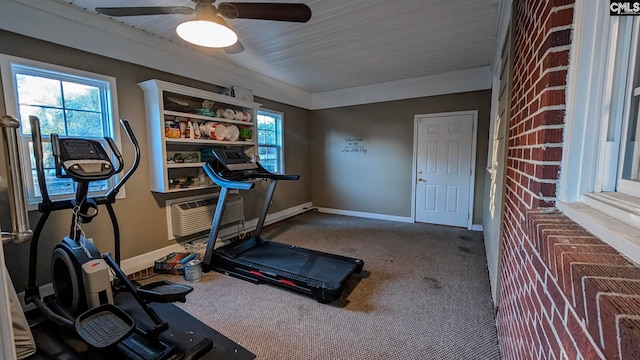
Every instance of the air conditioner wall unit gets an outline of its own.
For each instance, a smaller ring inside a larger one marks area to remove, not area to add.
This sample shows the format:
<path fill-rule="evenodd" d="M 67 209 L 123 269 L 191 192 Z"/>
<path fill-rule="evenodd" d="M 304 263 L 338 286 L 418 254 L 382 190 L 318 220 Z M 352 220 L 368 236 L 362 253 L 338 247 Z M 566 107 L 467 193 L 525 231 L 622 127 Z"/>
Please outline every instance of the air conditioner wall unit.
<path fill-rule="evenodd" d="M 191 235 L 200 232 L 211 229 L 212 221 L 216 210 L 218 198 L 203 199 L 171 204 L 171 216 L 173 235 L 179 237 Z M 244 220 L 243 201 L 242 196 L 233 194 L 228 197 L 221 224 L 223 226 Z"/>

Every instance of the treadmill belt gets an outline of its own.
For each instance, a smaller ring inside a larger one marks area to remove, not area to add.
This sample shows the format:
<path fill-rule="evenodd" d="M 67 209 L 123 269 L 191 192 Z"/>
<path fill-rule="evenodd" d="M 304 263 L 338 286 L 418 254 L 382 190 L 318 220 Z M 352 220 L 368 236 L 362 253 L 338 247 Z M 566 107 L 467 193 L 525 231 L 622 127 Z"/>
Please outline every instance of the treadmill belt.
<path fill-rule="evenodd" d="M 300 275 L 319 280 L 333 284 L 339 284 L 352 272 L 356 265 L 334 257 L 313 252 L 303 248 L 298 248 L 271 242 L 268 242 L 256 247 L 237 256 L 238 259 Z"/>

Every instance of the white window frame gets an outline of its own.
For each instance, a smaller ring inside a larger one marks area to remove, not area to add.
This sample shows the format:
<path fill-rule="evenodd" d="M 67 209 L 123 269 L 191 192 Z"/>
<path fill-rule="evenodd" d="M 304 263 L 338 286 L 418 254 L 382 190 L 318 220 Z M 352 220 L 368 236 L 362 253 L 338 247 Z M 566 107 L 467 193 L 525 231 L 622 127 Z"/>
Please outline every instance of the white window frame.
<path fill-rule="evenodd" d="M 4 54 L 0 54 L 0 73 L 2 80 L 6 113 L 21 118 L 21 122 L 26 120 L 22 119 L 18 103 L 17 89 L 14 70 L 14 66 L 21 67 L 33 68 L 43 72 L 59 73 L 72 78 L 88 79 L 105 84 L 106 106 L 105 111 L 110 121 L 106 136 L 112 137 L 117 146 L 121 150 L 121 142 L 119 118 L 117 102 L 116 79 L 110 76 L 84 71 Z M 41 196 L 35 196 L 35 189 L 31 175 L 30 166 L 25 166 L 23 177 L 28 196 L 28 210 L 36 210 L 38 202 L 41 201 Z M 30 136 L 19 136 L 20 152 L 20 158 L 23 164 L 30 164 L 30 153 L 28 145 L 31 140 Z M 74 193 L 64 195 L 50 195 L 51 200 L 73 199 Z M 117 175 L 108 180 L 109 188 L 113 187 L 118 178 Z M 126 197 L 124 186 L 115 197 L 121 199 Z M 91 191 L 89 195 L 104 195 L 108 191 Z M 46 138 L 49 134 L 41 134 Z M 106 151 L 110 153 L 108 146 Z"/>
<path fill-rule="evenodd" d="M 277 173 L 284 174 L 285 172 L 284 147 L 284 114 L 281 112 L 265 109 L 258 109 L 257 112 L 258 116 L 262 115 L 276 118 L 276 124 L 277 140 L 278 144 L 274 146 L 265 144 L 260 144 L 258 139 L 257 144 L 258 149 L 261 147 L 277 147 L 278 151 L 278 157 L 279 161 Z M 256 116 L 256 128 L 259 133 L 257 121 L 258 121 Z M 256 152 L 259 154 L 259 151 Z"/>
<path fill-rule="evenodd" d="M 556 206 L 570 218 L 629 258 L 640 263 L 640 239 L 637 235 L 640 227 L 640 192 L 635 192 L 636 185 L 640 190 L 640 184 L 633 184 L 620 178 L 625 147 L 627 117 L 630 112 L 629 101 L 623 97 L 615 97 L 615 93 L 627 93 L 632 85 L 630 81 L 619 81 L 631 77 L 626 73 L 629 62 L 635 61 L 634 57 L 616 56 L 617 46 L 627 40 L 632 45 L 637 39 L 639 20 L 635 20 L 634 28 L 628 27 L 627 35 L 634 33 L 635 38 L 623 38 L 618 30 L 624 25 L 621 17 L 609 15 L 609 4 L 602 3 L 597 6 L 579 1 L 575 3 L 574 31 L 567 91 L 567 104 L 563 153 Z"/>

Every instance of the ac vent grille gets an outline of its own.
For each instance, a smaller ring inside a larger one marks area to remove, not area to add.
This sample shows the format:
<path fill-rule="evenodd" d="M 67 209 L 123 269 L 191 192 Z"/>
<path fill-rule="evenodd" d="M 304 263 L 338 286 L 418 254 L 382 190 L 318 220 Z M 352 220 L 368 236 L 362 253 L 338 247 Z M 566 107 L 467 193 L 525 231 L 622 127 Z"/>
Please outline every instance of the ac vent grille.
<path fill-rule="evenodd" d="M 216 210 L 218 198 L 210 198 L 201 200 L 189 201 L 180 203 L 172 204 L 171 213 L 173 232 L 174 236 L 186 236 L 211 229 L 212 220 Z M 242 196 L 233 194 L 228 197 L 222 220 L 221 226 L 226 225 L 244 220 L 243 201 Z"/>

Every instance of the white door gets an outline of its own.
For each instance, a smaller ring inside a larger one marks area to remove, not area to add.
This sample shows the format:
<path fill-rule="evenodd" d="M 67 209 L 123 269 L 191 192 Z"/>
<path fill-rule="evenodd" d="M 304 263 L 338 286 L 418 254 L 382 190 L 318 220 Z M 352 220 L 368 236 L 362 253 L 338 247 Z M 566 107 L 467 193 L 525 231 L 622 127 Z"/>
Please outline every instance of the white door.
<path fill-rule="evenodd" d="M 416 119 L 417 137 L 415 172 L 415 221 L 471 228 L 472 190 L 475 159 L 475 124 L 478 112 L 472 112 L 464 112 L 417 115 Z"/>

